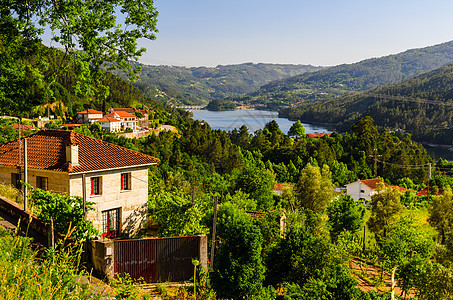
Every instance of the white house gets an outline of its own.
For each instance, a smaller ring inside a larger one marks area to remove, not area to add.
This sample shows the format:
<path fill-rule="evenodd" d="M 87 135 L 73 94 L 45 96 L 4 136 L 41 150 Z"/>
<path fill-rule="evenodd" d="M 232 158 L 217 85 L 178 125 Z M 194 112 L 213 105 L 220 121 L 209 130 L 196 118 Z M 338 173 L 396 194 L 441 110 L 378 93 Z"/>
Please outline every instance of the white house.
<path fill-rule="evenodd" d="M 88 109 L 77 113 L 77 123 L 80 124 L 91 124 L 103 118 L 103 113 L 99 111 L 92 109 Z"/>
<path fill-rule="evenodd" d="M 115 111 L 104 116 L 107 117 L 111 117 L 117 119 L 121 121 L 121 131 L 123 131 L 129 128 L 134 131 L 138 129 L 138 124 L 137 117 L 134 115 L 130 113 L 123 111 Z"/>
<path fill-rule="evenodd" d="M 354 200 L 364 199 L 371 200 L 371 196 L 377 193 L 376 188 L 378 183 L 384 183 L 381 180 L 376 178 L 377 179 L 362 180 L 358 180 L 358 181 L 347 184 L 346 185 L 346 190 L 347 195 L 351 196 Z"/>
<path fill-rule="evenodd" d="M 381 183 L 386 187 L 395 188 L 399 190 L 399 192 L 405 192 L 407 189 L 397 186 L 389 185 L 385 183 L 381 180 L 377 178 L 373 179 L 361 180 L 347 184 L 346 185 L 346 194 L 350 196 L 355 200 L 364 199 L 371 200 L 372 196 L 378 193 L 376 189 L 378 184 Z"/>
<path fill-rule="evenodd" d="M 157 164 L 158 159 L 144 154 L 70 131 L 56 130 L 45 130 L 25 137 L 27 141 L 27 165 L 28 183 L 35 187 L 59 193 L 65 193 L 72 196 L 81 196 L 88 202 L 94 202 L 95 210 L 87 213 L 87 218 L 92 221 L 94 226 L 104 237 L 111 238 L 133 234 L 140 226 L 146 218 L 148 195 L 148 167 Z M 19 164 L 19 142 L 17 139 L 0 145 L 0 182 L 7 184 L 13 184 L 20 189 L 20 180 L 24 178 L 24 141 L 21 145 L 21 159 Z"/>
<path fill-rule="evenodd" d="M 97 121 L 101 126 L 102 129 L 107 131 L 110 132 L 117 132 L 121 131 L 121 120 L 119 120 L 115 118 L 106 116 L 106 117 L 103 118 Z"/>

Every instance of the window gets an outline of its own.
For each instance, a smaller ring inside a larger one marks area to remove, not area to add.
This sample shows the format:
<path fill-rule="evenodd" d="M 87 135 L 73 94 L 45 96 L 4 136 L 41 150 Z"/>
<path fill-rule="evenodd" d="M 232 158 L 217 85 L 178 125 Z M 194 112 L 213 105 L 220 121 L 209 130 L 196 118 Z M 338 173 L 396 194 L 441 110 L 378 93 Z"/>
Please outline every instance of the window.
<path fill-rule="evenodd" d="M 101 193 L 101 177 L 91 177 L 91 195 L 100 195 Z"/>
<path fill-rule="evenodd" d="M 130 190 L 131 188 L 131 173 L 122 173 L 121 176 L 121 190 Z"/>
<path fill-rule="evenodd" d="M 102 213 L 102 232 L 103 230 L 102 237 L 105 238 L 109 238 L 111 239 L 119 237 L 120 231 L 120 207 L 115 209 L 104 211 Z"/>
<path fill-rule="evenodd" d="M 21 174 L 17 173 L 11 173 L 11 183 L 15 188 L 20 189 L 21 189 L 22 186 L 20 180 L 21 182 Z"/>
<path fill-rule="evenodd" d="M 48 190 L 48 178 L 46 177 L 37 176 L 36 179 L 36 184 L 37 188 L 44 190 Z"/>

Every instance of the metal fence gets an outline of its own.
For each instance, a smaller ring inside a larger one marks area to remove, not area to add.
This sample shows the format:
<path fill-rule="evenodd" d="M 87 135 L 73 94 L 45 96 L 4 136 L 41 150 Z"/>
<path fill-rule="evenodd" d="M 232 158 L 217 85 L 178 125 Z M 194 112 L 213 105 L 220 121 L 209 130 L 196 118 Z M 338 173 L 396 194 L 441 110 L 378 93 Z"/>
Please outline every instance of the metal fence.
<path fill-rule="evenodd" d="M 205 261 L 207 254 L 205 250 L 206 246 L 206 236 L 191 236 L 187 237 L 153 238 L 134 240 L 114 240 L 114 272 L 123 277 L 127 273 L 135 280 L 141 279 L 147 283 L 167 281 L 182 281 L 189 280 L 193 275 L 194 267 L 192 263 L 192 259 Z"/>

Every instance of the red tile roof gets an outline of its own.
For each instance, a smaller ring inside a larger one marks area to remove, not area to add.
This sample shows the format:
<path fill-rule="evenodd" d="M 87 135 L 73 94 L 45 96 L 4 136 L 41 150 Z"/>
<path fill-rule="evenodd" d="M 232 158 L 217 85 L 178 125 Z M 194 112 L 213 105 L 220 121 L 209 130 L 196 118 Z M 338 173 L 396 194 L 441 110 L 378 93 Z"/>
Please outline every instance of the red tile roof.
<path fill-rule="evenodd" d="M 80 112 L 77 113 L 80 114 L 103 114 L 102 112 L 92 109 L 88 109 Z"/>
<path fill-rule="evenodd" d="M 322 136 L 329 135 L 329 136 L 332 134 L 328 133 L 324 133 L 326 132 L 320 133 L 317 132 L 313 133 L 308 133 L 307 132 L 306 137 L 313 138 L 324 137 Z"/>
<path fill-rule="evenodd" d="M 60 126 L 64 126 L 69 128 L 74 127 L 80 127 L 84 125 L 82 124 L 74 124 L 70 123 L 72 124 L 63 124 Z"/>
<path fill-rule="evenodd" d="M 125 112 L 132 113 L 136 110 L 133 108 L 112 108 L 113 112 L 123 111 Z"/>
<path fill-rule="evenodd" d="M 117 122 L 121 122 L 121 120 L 119 120 L 113 117 L 107 116 L 105 116 L 105 117 L 97 121 L 98 122 L 104 123 Z"/>
<path fill-rule="evenodd" d="M 388 185 L 383 182 L 383 181 L 377 178 L 373 179 L 363 180 L 360 180 L 358 181 L 366 185 L 372 189 L 375 190 L 377 188 L 377 184 L 379 183 L 383 183 L 385 187 L 386 186 Z"/>
<path fill-rule="evenodd" d="M 115 117 L 117 116 L 123 118 L 132 118 L 132 117 L 136 118 L 136 116 L 127 112 L 123 111 L 116 111 L 108 114 L 104 116 L 107 117 Z"/>
<path fill-rule="evenodd" d="M 28 155 L 28 168 L 58 171 L 73 173 L 118 168 L 132 166 L 156 164 L 160 160 L 151 156 L 80 134 L 72 131 L 54 130 L 44 130 L 28 136 L 27 135 Z M 18 140 L 16 140 L 6 143 L 0 145 L 0 165 L 18 166 Z M 73 166 L 66 162 L 66 144 L 77 144 L 79 152 L 79 165 Z M 21 166 L 23 166 L 24 159 L 22 142 L 22 152 Z"/>
<path fill-rule="evenodd" d="M 415 194 L 418 196 L 427 196 L 430 188 L 431 189 L 433 188 L 431 187 L 426 187 L 420 191 Z M 437 194 L 438 195 L 442 195 L 444 191 L 443 189 L 439 188 Z"/>
<path fill-rule="evenodd" d="M 393 185 L 389 185 L 377 178 L 373 178 L 375 179 L 361 180 L 358 181 L 366 185 L 372 189 L 372 190 L 376 190 L 378 183 L 383 183 L 385 187 L 389 187 L 393 189 L 397 189 L 398 191 L 402 193 L 409 190 L 403 187 Z"/>
<path fill-rule="evenodd" d="M 37 128 L 31 125 L 21 124 L 20 128 L 22 129 L 20 130 L 32 130 L 37 129 Z M 14 123 L 13 128 L 17 130 L 19 128 L 19 124 L 15 124 Z"/>

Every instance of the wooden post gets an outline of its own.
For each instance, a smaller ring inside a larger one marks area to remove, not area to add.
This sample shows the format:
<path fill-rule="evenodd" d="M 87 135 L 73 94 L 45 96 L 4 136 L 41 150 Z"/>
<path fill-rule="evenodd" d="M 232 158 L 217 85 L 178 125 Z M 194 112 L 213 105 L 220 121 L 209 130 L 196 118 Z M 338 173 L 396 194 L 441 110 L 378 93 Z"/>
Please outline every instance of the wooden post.
<path fill-rule="evenodd" d="M 217 212 L 217 208 L 218 198 L 219 197 L 215 196 L 214 201 L 214 210 L 213 225 L 212 238 L 211 249 L 210 268 L 213 269 L 214 257 L 215 242 L 216 234 L 216 228 Z"/>
<path fill-rule="evenodd" d="M 365 253 L 366 247 L 366 243 L 365 245 L 366 239 L 366 234 L 365 236 L 366 228 L 364 223 L 363 227 L 364 225 L 363 230 L 363 253 Z"/>
<path fill-rule="evenodd" d="M 53 218 L 52 220 L 51 218 L 50 223 L 48 226 L 48 232 L 47 237 L 48 235 L 48 246 L 49 248 L 53 248 L 54 246 L 54 231 Z"/>
<path fill-rule="evenodd" d="M 85 174 L 82 174 L 82 188 L 83 206 L 83 218 L 85 222 L 86 220 L 86 200 L 87 196 L 86 191 L 86 178 Z"/>

